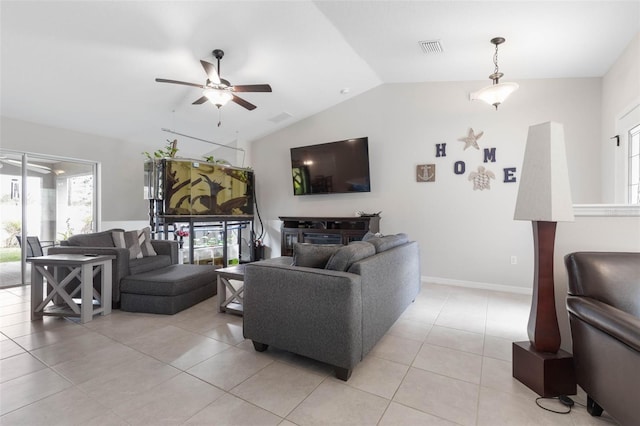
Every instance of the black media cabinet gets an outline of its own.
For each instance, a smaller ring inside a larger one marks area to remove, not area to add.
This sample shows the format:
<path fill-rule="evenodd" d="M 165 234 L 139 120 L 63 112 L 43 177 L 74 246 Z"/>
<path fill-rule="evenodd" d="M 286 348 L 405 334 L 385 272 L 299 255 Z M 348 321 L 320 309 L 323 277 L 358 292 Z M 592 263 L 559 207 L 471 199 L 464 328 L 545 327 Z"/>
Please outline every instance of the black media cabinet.
<path fill-rule="evenodd" d="M 282 216 L 278 218 L 282 221 L 281 228 L 281 256 L 293 256 L 293 245 L 297 242 L 303 242 L 321 244 L 347 244 L 352 241 L 360 240 L 367 232 L 378 233 L 380 216 L 346 217 L 294 217 Z"/>

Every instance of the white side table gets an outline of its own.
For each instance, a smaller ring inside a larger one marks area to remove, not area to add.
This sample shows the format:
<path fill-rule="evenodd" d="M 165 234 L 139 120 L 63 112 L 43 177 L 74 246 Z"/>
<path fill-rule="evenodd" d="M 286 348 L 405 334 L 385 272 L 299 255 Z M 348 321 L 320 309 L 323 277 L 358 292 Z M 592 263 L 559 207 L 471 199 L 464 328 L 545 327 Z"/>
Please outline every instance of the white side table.
<path fill-rule="evenodd" d="M 54 255 L 27 258 L 27 262 L 31 263 L 31 320 L 42 319 L 43 315 L 80 317 L 81 324 L 92 320 L 93 315 L 100 313 L 105 316 L 111 313 L 112 286 L 112 277 L 111 262 L 116 256 L 110 255 L 87 256 L 79 254 L 58 254 Z M 69 293 L 65 288 L 75 277 L 81 281 L 81 285 Z M 60 282 L 55 279 L 54 268 L 64 268 L 68 271 Z M 100 293 L 93 288 L 93 277 L 102 271 L 101 278 Z M 67 305 L 59 305 L 47 306 L 53 299 L 56 295 L 56 301 L 64 301 Z M 81 304 L 77 303 L 72 299 L 80 292 Z M 44 278 L 46 278 L 47 290 L 44 290 Z M 94 306 L 94 297 L 97 302 Z"/>
<path fill-rule="evenodd" d="M 243 315 L 243 300 L 245 263 L 216 270 L 217 276 L 217 292 L 219 300 L 219 312 L 225 312 Z M 227 298 L 227 290 L 230 290 L 230 296 Z M 235 287 L 231 280 L 236 282 Z"/>

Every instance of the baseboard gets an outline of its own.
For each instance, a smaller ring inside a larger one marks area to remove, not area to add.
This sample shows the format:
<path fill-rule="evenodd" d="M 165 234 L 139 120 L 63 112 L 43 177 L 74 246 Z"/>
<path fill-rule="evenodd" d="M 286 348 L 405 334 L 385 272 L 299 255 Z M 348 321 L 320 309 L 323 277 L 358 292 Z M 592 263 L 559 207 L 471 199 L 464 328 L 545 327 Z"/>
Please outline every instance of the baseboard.
<path fill-rule="evenodd" d="M 479 289 L 503 292 L 521 294 L 532 295 L 532 288 L 528 288 L 518 287 L 496 284 L 451 279 L 438 277 L 422 276 L 420 280 L 424 283 L 432 283 L 442 285 Z"/>

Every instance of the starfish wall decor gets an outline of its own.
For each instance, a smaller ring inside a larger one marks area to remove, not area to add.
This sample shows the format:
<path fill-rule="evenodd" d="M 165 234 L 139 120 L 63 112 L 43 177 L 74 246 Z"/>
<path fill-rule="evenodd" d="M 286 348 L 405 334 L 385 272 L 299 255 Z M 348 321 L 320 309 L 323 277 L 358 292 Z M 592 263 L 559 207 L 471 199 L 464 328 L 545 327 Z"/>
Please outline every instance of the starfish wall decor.
<path fill-rule="evenodd" d="M 483 131 L 478 133 L 479 134 L 475 134 L 473 129 L 471 128 L 470 128 L 467 136 L 462 138 L 460 138 L 457 140 L 465 143 L 464 151 L 465 150 L 471 146 L 479 150 L 480 149 L 478 145 L 477 141 L 482 136 L 484 132 Z"/>

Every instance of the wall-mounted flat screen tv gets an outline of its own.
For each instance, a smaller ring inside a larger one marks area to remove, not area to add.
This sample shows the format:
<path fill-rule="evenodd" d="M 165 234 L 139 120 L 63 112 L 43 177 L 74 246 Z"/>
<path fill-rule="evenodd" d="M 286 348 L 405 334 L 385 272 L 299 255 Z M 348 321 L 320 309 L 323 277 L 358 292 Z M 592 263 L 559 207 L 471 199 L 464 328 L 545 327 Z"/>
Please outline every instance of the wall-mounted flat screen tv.
<path fill-rule="evenodd" d="M 294 195 L 326 194 L 339 193 L 370 192 L 369 156 L 368 151 L 368 137 L 358 138 L 307 146 L 291 148 L 291 157 L 293 188 Z"/>

